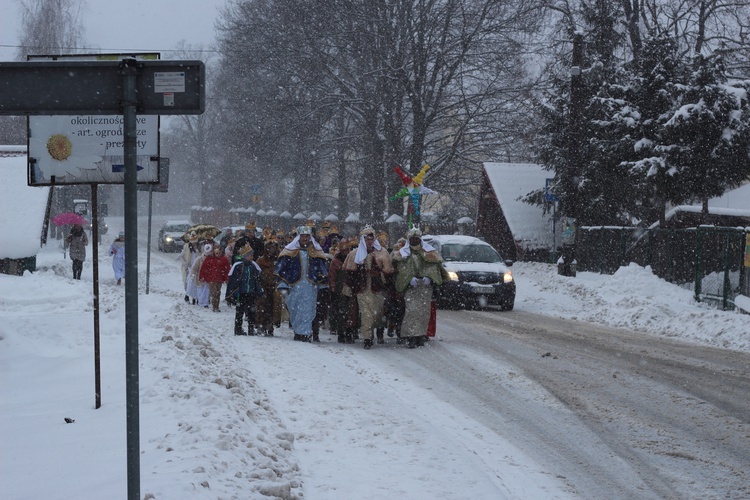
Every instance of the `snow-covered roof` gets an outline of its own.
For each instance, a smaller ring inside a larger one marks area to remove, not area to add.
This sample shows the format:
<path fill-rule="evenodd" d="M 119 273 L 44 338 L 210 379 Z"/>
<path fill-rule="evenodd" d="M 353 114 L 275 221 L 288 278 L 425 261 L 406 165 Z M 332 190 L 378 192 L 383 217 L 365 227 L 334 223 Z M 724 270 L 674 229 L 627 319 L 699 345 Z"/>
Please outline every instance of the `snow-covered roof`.
<path fill-rule="evenodd" d="M 524 203 L 518 199 L 531 192 L 545 187 L 545 180 L 553 176 L 551 172 L 544 170 L 540 165 L 521 163 L 503 163 L 485 162 L 484 167 L 490 183 L 504 214 L 514 238 L 527 248 L 549 248 L 553 246 L 552 218 L 550 214 L 544 215 L 541 207 Z"/>
<path fill-rule="evenodd" d="M 15 146 L 12 154 L 0 156 L 0 221 L 0 234 L 5 236 L 0 237 L 0 258 L 24 258 L 34 256 L 39 252 L 49 187 L 28 187 L 27 182 L 27 164 L 26 147 Z M 3 146 L 3 150 L 9 149 Z"/>
<path fill-rule="evenodd" d="M 744 211 L 746 216 L 750 209 L 750 182 L 728 192 L 719 197 L 710 199 L 708 203 L 710 209 L 714 208 L 719 209 L 732 209 Z M 713 213 L 713 210 L 709 210 Z"/>
<path fill-rule="evenodd" d="M 750 217 L 750 183 L 746 183 L 738 188 L 728 191 L 719 197 L 709 199 L 708 204 L 709 214 L 717 215 L 741 217 Z M 702 205 L 681 205 L 673 208 L 666 213 L 665 218 L 668 220 L 678 213 L 683 212 L 698 213 L 702 212 Z M 652 227 L 659 226 L 657 221 Z"/>

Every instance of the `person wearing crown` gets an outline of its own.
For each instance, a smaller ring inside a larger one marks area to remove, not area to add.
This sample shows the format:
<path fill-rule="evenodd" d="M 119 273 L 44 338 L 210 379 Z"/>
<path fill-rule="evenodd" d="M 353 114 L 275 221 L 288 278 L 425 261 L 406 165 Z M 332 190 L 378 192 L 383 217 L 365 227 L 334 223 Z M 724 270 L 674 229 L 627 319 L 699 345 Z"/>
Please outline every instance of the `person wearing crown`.
<path fill-rule="evenodd" d="M 336 255 L 331 250 L 332 245 L 335 240 L 340 240 L 341 236 L 338 227 L 334 225 L 331 225 L 327 232 L 324 240 L 321 244 L 324 251 L 333 255 Z"/>
<path fill-rule="evenodd" d="M 282 293 L 287 295 L 286 302 L 294 335 L 294 340 L 308 342 L 312 340 L 313 332 L 313 324 L 316 318 L 318 287 L 327 286 L 328 280 L 328 271 L 325 256 L 319 244 L 313 238 L 311 226 L 300 226 L 297 230 L 297 235 L 292 242 L 285 246 L 279 255 L 275 272 L 278 279 L 278 288 Z"/>
<path fill-rule="evenodd" d="M 401 329 L 401 336 L 406 339 L 409 348 L 423 346 L 430 318 L 433 287 L 441 285 L 443 281 L 445 270 L 442 264 L 442 257 L 432 246 L 422 240 L 422 231 L 417 227 L 413 227 L 407 231 L 407 243 L 397 251 L 393 252 L 393 261 L 397 271 L 395 287 L 398 292 L 404 294 L 405 308 Z"/>
<path fill-rule="evenodd" d="M 372 226 L 366 225 L 360 233 L 360 241 L 356 251 L 351 251 L 344 262 L 343 268 L 347 273 L 347 282 L 356 296 L 360 313 L 361 329 L 364 340 L 364 348 L 369 350 L 372 346 L 373 328 L 379 325 L 383 317 L 384 293 L 384 283 L 386 276 L 394 273 L 390 257 L 387 252 L 376 239 L 376 233 Z M 382 333 L 377 343 L 383 343 Z"/>

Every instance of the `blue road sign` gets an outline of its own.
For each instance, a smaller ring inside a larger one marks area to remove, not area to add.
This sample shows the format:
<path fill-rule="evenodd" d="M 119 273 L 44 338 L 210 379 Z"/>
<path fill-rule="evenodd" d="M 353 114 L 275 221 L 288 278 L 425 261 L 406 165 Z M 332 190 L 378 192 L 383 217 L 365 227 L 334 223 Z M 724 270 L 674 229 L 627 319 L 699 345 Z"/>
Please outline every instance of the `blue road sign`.
<path fill-rule="evenodd" d="M 119 173 L 124 172 L 125 166 L 124 164 L 112 164 L 112 172 L 115 173 Z M 137 171 L 143 170 L 143 166 L 137 165 Z"/>

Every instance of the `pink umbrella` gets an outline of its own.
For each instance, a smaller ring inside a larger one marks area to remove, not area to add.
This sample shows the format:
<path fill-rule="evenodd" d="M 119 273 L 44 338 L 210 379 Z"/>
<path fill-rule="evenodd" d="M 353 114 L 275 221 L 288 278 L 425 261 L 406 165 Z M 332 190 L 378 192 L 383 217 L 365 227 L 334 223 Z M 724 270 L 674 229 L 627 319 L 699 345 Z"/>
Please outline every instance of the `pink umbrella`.
<path fill-rule="evenodd" d="M 67 225 L 79 224 L 84 226 L 89 224 L 85 218 L 78 214 L 71 212 L 66 212 L 58 215 L 51 219 L 52 222 L 58 226 Z"/>

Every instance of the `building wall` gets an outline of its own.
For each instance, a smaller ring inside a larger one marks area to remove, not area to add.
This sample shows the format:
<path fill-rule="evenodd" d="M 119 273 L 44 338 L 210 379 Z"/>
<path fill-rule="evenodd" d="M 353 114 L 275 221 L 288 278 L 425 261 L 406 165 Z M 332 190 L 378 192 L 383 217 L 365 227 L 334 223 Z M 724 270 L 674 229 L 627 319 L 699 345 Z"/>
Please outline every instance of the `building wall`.
<path fill-rule="evenodd" d="M 480 190 L 478 211 L 477 218 L 477 236 L 482 238 L 493 246 L 501 255 L 505 259 L 518 260 L 518 254 L 515 242 L 496 195 L 493 190 L 487 177 L 486 173 L 483 173 L 483 180 Z"/>

